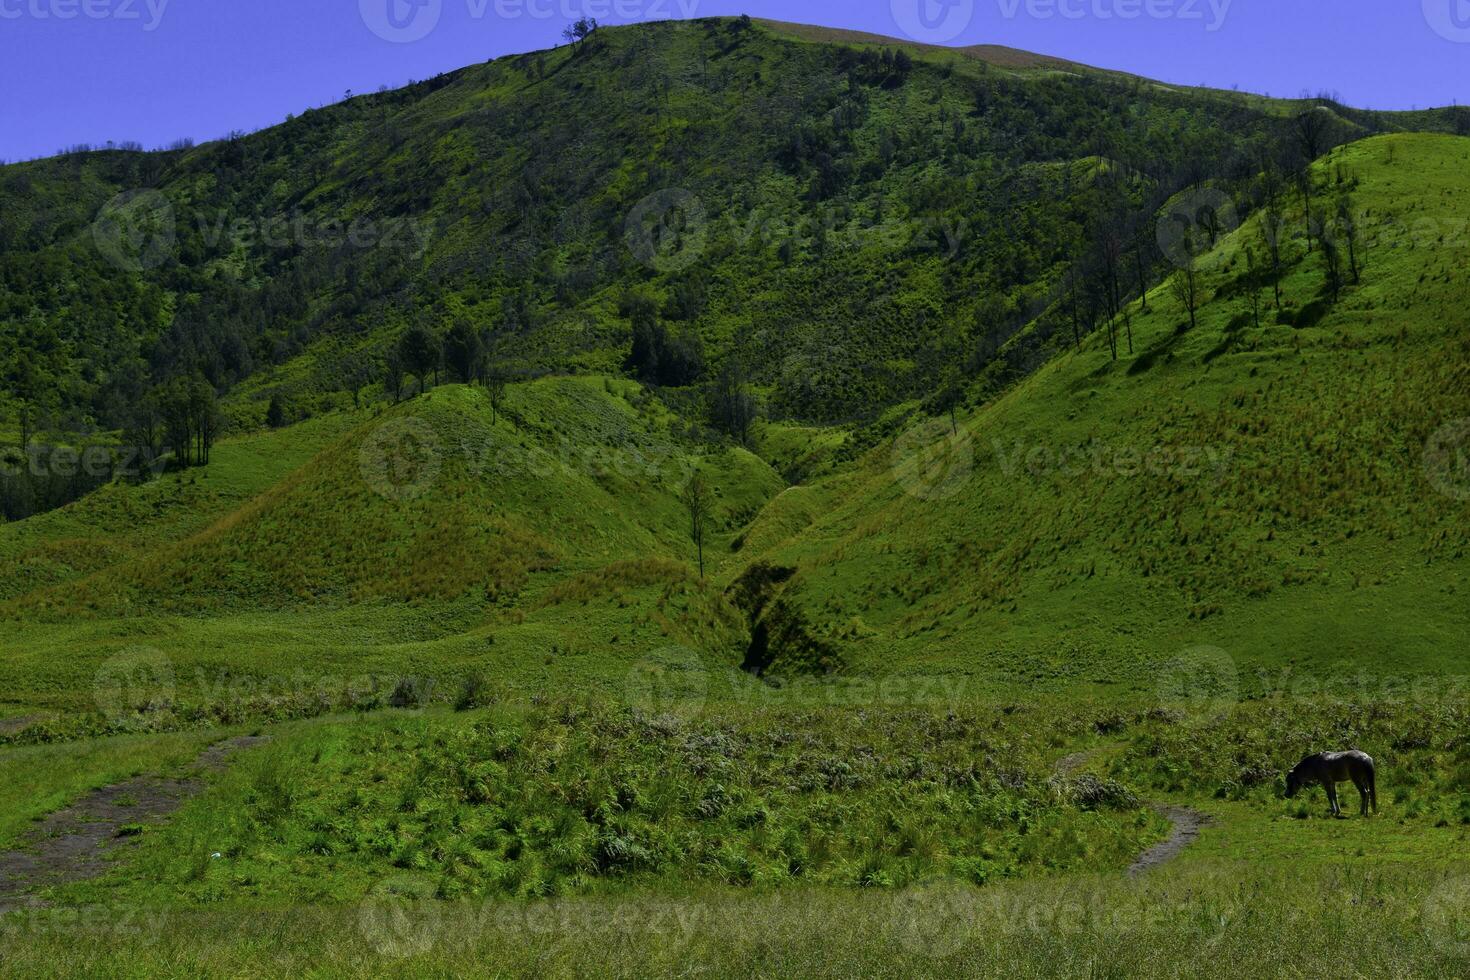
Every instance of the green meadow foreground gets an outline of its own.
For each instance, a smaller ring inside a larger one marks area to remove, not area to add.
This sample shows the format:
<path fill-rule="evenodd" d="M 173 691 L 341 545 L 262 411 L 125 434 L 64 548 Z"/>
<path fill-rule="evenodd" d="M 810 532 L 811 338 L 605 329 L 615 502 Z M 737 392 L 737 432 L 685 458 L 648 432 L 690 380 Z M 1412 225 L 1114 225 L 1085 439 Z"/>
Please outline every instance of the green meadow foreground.
<path fill-rule="evenodd" d="M 165 825 L 142 830 L 126 857 L 99 879 L 52 890 L 50 908 L 14 911 L 5 918 L 7 973 L 272 975 L 311 970 L 337 975 L 668 973 L 866 975 L 880 968 L 919 975 L 1173 975 L 1248 960 L 1259 973 L 1319 975 L 1340 961 L 1378 975 L 1460 975 L 1470 961 L 1470 884 L 1463 708 L 1378 707 L 1359 725 L 1342 720 L 1361 706 L 1335 701 L 1319 705 L 1255 703 L 1210 721 L 1123 715 L 1085 702 L 1062 709 L 891 709 L 756 712 L 689 703 L 659 718 L 567 701 L 538 709 L 372 714 L 271 726 L 271 743 L 248 750 Z M 1378 746 L 1383 812 L 1369 819 L 1330 820 L 1321 796 L 1283 802 L 1273 776 L 1309 746 L 1346 737 Z M 1164 829 L 1134 794 L 1196 807 L 1210 818 L 1197 841 L 1174 861 L 1131 877 L 1121 872 Z M 64 752 L 71 766 L 122 773 L 111 738 L 80 754 L 55 746 L 11 750 L 4 764 L 30 770 Z M 1050 770 L 1059 752 L 1080 747 L 1086 759 L 1065 777 Z"/>
<path fill-rule="evenodd" d="M 593 325 L 568 341 L 580 362 L 507 385 L 443 384 L 411 397 L 316 391 L 312 416 L 273 428 L 261 423 L 272 392 L 297 384 L 327 352 L 314 346 L 241 383 L 221 404 L 233 426 L 206 465 L 103 488 L 0 530 L 0 974 L 59 975 L 1180 976 L 1240 969 L 1254 975 L 1458 976 L 1470 972 L 1470 486 L 1470 138 L 1398 131 L 1345 143 L 1315 162 L 1307 190 L 1353 196 L 1361 273 L 1331 289 L 1298 192 L 1287 192 L 1280 304 L 1261 275 L 1263 214 L 1252 212 L 1197 258 L 1203 300 L 1191 316 L 1175 275 L 1123 304 L 1114 351 L 1102 330 L 1052 335 L 1035 370 L 969 377 L 949 405 L 906 394 L 859 422 L 775 412 L 742 440 L 700 431 L 678 389 L 625 378 Z M 1351 786 L 1335 821 L 1319 788 L 1285 800 L 1281 776 L 1307 753 L 1352 746 L 1376 758 L 1380 813 L 1360 819 Z M 710 492 L 703 552 L 692 543 L 687 490 L 696 471 Z M 913 78 L 937 85 L 970 69 L 933 61 Z M 905 90 L 885 81 L 871 97 L 888 113 Z M 1169 813 L 1202 820 L 1197 840 L 1181 839 Z M 754 378 L 768 405 L 788 396 L 777 378 Z M 796 46 L 760 48 L 769 59 L 816 56 Z M 649 288 L 682 295 L 674 276 L 649 275 Z M 615 299 L 599 294 L 589 316 L 614 318 Z M 897 375 L 908 358 L 872 350 Z"/>

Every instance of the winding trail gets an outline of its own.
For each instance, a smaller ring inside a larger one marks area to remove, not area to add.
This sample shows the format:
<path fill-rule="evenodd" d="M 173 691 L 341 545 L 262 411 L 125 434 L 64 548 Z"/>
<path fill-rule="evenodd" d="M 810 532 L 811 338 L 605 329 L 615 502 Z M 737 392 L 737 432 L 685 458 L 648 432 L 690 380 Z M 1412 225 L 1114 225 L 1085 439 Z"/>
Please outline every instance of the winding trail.
<path fill-rule="evenodd" d="M 1127 869 L 1127 876 L 1133 877 L 1153 869 L 1177 857 L 1198 838 L 1201 828 L 1210 821 L 1208 815 L 1187 806 L 1149 802 L 1150 807 L 1170 821 L 1172 827 L 1167 837 L 1144 852 Z M 1054 768 L 1057 775 L 1065 778 L 1073 775 L 1081 768 L 1104 751 L 1105 746 L 1070 754 L 1057 761 Z"/>
<path fill-rule="evenodd" d="M 102 874 L 115 854 L 139 841 L 132 828 L 159 823 L 205 787 L 200 778 L 179 779 L 145 775 L 95 789 L 70 805 L 48 815 L 19 839 L 16 849 L 0 852 L 0 914 L 24 907 L 38 907 L 43 904 L 33 893 L 46 887 L 92 879 Z M 268 740 L 260 736 L 239 736 L 214 743 L 202 752 L 192 765 L 205 772 L 222 770 L 229 755 Z"/>
<path fill-rule="evenodd" d="M 1127 874 L 1131 877 L 1144 873 L 1175 858 L 1197 839 L 1202 826 L 1210 821 L 1208 816 L 1189 807 L 1153 803 L 1153 809 L 1171 821 L 1172 825 L 1169 836 L 1140 855 L 1128 869 Z"/>

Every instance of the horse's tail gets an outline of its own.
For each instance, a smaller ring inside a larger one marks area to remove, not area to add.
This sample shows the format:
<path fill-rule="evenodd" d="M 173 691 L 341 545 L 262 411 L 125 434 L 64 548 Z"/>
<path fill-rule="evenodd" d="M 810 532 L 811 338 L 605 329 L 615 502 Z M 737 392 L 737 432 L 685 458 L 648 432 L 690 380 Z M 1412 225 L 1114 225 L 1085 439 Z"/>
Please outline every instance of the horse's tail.
<path fill-rule="evenodd" d="M 1367 763 L 1367 777 L 1369 792 L 1369 799 L 1374 813 L 1378 813 L 1378 807 L 1376 797 L 1376 765 L 1370 756 Z"/>

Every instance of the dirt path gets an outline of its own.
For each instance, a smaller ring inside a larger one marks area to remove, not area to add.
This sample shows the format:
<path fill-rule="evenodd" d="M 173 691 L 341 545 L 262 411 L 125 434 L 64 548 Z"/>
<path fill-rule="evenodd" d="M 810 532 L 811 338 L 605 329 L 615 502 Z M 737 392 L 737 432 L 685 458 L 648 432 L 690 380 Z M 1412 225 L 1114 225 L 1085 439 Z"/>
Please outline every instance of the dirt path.
<path fill-rule="evenodd" d="M 1200 830 L 1209 820 L 1209 816 L 1188 807 L 1150 802 L 1151 807 L 1172 822 L 1168 837 L 1141 854 L 1128 869 L 1127 874 L 1131 877 L 1148 871 L 1175 858 L 1198 838 Z M 1057 761 L 1055 771 L 1058 776 L 1069 777 L 1105 750 L 1102 747 L 1070 754 Z"/>
<path fill-rule="evenodd" d="M 138 843 L 133 827 L 158 823 L 178 809 L 205 786 L 202 780 L 142 776 L 94 790 L 69 806 L 48 815 L 22 837 L 17 849 L 0 853 L 0 915 L 19 907 L 41 905 L 33 893 L 45 887 L 90 879 L 105 871 L 111 858 L 122 849 Z M 207 771 L 218 771 L 231 753 L 267 741 L 263 736 L 241 736 L 214 743 L 199 756 L 194 767 Z"/>
<path fill-rule="evenodd" d="M 1102 752 L 1101 748 L 1094 749 L 1073 753 L 1059 759 L 1055 765 L 1056 774 L 1065 777 L 1070 776 Z"/>
<path fill-rule="evenodd" d="M 1198 838 L 1200 829 L 1209 819 L 1206 815 L 1191 808 L 1173 805 L 1152 804 L 1154 809 L 1171 821 L 1172 827 L 1166 839 L 1155 845 L 1141 855 L 1128 869 L 1128 876 L 1134 876 L 1146 872 L 1177 857 L 1181 852 Z"/>

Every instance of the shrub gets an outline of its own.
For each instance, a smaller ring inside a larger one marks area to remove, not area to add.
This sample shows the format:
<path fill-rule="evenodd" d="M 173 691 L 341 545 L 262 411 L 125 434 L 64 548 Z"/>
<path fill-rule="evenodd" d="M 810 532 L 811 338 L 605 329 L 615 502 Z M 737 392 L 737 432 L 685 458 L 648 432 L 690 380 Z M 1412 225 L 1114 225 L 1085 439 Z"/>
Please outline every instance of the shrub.
<path fill-rule="evenodd" d="M 465 711 L 492 705 L 497 700 L 491 688 L 490 681 L 483 673 L 477 671 L 465 676 L 455 700 L 454 707 L 456 711 Z"/>

